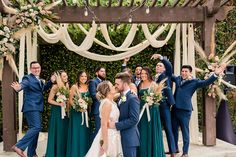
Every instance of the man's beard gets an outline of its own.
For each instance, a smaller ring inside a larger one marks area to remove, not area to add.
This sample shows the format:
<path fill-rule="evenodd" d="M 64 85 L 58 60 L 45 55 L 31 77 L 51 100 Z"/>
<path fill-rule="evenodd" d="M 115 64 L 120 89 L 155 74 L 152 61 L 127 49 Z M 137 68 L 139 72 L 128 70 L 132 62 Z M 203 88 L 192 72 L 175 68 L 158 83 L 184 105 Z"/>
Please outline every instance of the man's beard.
<path fill-rule="evenodd" d="M 105 76 L 99 75 L 98 73 L 98 75 L 97 78 L 98 76 L 101 80 L 105 80 Z"/>

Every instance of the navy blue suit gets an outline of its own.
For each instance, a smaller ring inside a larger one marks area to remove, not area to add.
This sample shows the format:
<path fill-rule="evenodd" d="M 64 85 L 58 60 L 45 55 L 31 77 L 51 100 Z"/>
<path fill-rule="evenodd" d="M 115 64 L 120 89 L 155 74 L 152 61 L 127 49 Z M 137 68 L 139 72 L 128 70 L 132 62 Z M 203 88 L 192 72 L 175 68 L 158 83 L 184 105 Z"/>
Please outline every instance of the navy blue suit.
<path fill-rule="evenodd" d="M 192 109 L 192 101 L 191 103 L 192 96 L 197 89 L 197 88 L 201 88 L 210 85 L 218 78 L 213 75 L 209 78 L 210 79 L 204 80 L 193 79 L 189 80 L 183 81 L 181 76 L 175 77 L 174 75 L 172 78 L 176 85 L 176 88 L 174 96 L 175 98 L 175 104 L 172 111 L 172 124 L 175 141 L 176 148 L 178 149 L 178 131 L 179 127 L 181 128 L 183 139 L 183 154 L 188 154 L 189 144 L 189 122 L 191 117 Z"/>
<path fill-rule="evenodd" d="M 139 122 L 140 103 L 138 97 L 134 95 L 129 91 L 126 95 L 126 101 L 117 106 L 119 106 L 120 113 L 119 122 L 115 123 L 116 129 L 119 130 L 120 130 L 121 136 L 121 140 L 124 157 L 136 157 L 137 148 L 139 145 L 139 132 L 137 126 L 138 120 Z"/>
<path fill-rule="evenodd" d="M 166 78 L 167 78 L 166 82 L 165 83 L 166 87 L 167 88 L 163 89 L 163 94 L 164 98 L 160 103 L 160 113 L 162 124 L 163 124 L 167 139 L 169 151 L 171 153 L 175 153 L 176 151 L 175 143 L 174 141 L 174 137 L 172 129 L 171 117 L 170 106 L 175 104 L 174 95 L 173 97 L 171 86 L 172 67 L 171 63 L 166 59 L 164 57 L 161 61 L 164 65 L 166 70 L 162 73 L 159 76 L 155 81 L 157 82 L 155 83 L 159 83 Z"/>
<path fill-rule="evenodd" d="M 52 86 L 52 82 L 50 81 L 45 85 L 42 81 L 37 79 L 33 74 L 29 74 L 24 76 L 21 83 L 21 90 L 24 90 L 24 99 L 22 111 L 23 112 L 28 124 L 29 128 L 29 129 L 25 135 L 21 140 L 17 142 L 16 146 L 22 150 L 24 151 L 28 146 L 28 150 L 27 155 L 29 157 L 36 155 L 37 142 L 38 140 L 39 133 L 41 129 L 41 114 L 43 111 L 44 102 L 43 91 L 44 91 L 48 89 Z"/>
<path fill-rule="evenodd" d="M 97 99 L 96 96 L 96 92 L 98 91 L 96 91 L 98 84 L 102 81 L 98 78 L 96 78 L 92 80 L 89 83 L 89 91 L 93 101 L 91 108 L 91 116 L 94 117 L 95 121 L 95 131 L 93 135 L 91 140 L 92 142 L 98 132 L 100 128 L 100 124 L 99 109 L 100 103 Z"/>

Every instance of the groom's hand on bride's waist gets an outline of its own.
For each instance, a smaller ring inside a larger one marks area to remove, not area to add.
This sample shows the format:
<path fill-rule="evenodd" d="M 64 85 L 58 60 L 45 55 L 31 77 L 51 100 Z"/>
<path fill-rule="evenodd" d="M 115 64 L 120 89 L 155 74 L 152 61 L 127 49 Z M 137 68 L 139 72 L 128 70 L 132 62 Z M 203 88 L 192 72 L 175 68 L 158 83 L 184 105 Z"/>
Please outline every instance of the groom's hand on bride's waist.
<path fill-rule="evenodd" d="M 108 128 L 112 129 L 116 129 L 115 124 L 115 122 L 113 121 L 109 121 L 108 124 Z"/>

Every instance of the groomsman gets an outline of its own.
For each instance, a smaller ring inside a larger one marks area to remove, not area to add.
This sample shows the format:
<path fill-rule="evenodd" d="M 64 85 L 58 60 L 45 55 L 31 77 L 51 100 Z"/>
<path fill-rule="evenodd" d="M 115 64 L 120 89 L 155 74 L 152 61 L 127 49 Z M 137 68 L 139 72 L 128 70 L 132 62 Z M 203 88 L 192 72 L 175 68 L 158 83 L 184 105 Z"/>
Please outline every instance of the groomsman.
<path fill-rule="evenodd" d="M 167 139 L 169 151 L 167 154 L 171 154 L 171 157 L 175 157 L 176 150 L 172 128 L 171 117 L 170 107 L 175 104 L 174 96 L 173 96 L 171 88 L 171 82 L 172 70 L 172 66 L 170 62 L 165 58 L 159 54 L 155 54 L 150 58 L 153 59 L 160 59 L 160 61 L 156 66 L 156 70 L 155 81 L 156 83 L 160 83 L 162 80 L 167 79 L 165 83 L 166 86 L 164 90 L 163 88 L 163 96 L 166 98 L 162 100 L 160 104 L 160 112 L 162 124 L 163 124 Z"/>
<path fill-rule="evenodd" d="M 41 67 L 39 63 L 35 61 L 34 61 L 30 63 L 30 69 L 31 73 L 29 75 L 25 75 L 23 78 L 21 83 L 15 82 L 11 83 L 11 87 L 17 92 L 24 90 L 24 101 L 22 111 L 23 112 L 28 124 L 29 128 L 29 129 L 23 138 L 16 143 L 12 148 L 18 155 L 22 157 L 26 157 L 23 152 L 26 148 L 28 148 L 27 155 L 29 157 L 37 157 L 36 151 L 39 133 L 41 129 L 41 115 L 43 111 L 44 102 L 43 91 L 44 91 L 50 88 L 55 80 L 55 76 L 52 76 L 50 81 L 46 84 L 39 78 L 39 76 L 41 72 Z"/>
<path fill-rule="evenodd" d="M 210 77 L 206 80 L 201 80 L 192 78 L 192 67 L 189 65 L 183 65 L 181 69 L 181 76 L 175 77 L 177 76 L 172 76 L 172 80 L 175 82 L 176 86 L 175 95 L 174 93 L 175 100 L 175 104 L 172 109 L 172 124 L 175 141 L 175 145 L 178 151 L 178 131 L 179 127 L 181 128 L 183 139 L 183 153 L 181 157 L 188 157 L 189 143 L 189 123 L 192 112 L 192 104 L 191 100 L 192 96 L 197 89 L 205 87 L 211 84 L 216 80 L 217 80 L 217 75 L 224 71 L 224 67 L 222 67 L 216 68 L 215 73 Z"/>
<path fill-rule="evenodd" d="M 106 71 L 104 67 L 97 67 L 95 70 L 96 75 L 97 77 L 90 81 L 89 84 L 89 91 L 92 98 L 93 104 L 92 102 L 91 111 L 91 117 L 94 117 L 95 121 L 95 131 L 93 135 L 92 136 L 92 140 L 91 138 L 92 142 L 100 128 L 100 123 L 99 110 L 100 102 L 97 100 L 96 95 L 97 90 L 96 92 L 96 90 L 99 83 L 105 80 L 106 76 Z"/>
<path fill-rule="evenodd" d="M 141 64 L 137 64 L 135 67 L 135 73 L 132 78 L 133 82 L 133 84 L 134 82 L 137 88 L 138 86 L 141 81 L 141 75 L 142 65 Z M 122 71 L 126 68 L 127 62 L 128 62 L 130 58 L 125 58 L 121 68 L 121 72 Z"/>

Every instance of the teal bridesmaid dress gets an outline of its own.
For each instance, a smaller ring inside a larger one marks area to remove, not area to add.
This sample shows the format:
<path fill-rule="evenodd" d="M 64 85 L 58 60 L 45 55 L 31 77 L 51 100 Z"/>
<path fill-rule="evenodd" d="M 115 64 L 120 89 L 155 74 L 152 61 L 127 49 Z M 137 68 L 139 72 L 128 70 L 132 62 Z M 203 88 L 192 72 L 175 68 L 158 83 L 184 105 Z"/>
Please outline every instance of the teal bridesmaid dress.
<path fill-rule="evenodd" d="M 147 113 L 145 109 L 144 113 L 138 125 L 140 134 L 140 143 L 139 152 L 138 150 L 139 157 L 165 157 L 165 156 L 162 131 L 160 118 L 159 105 L 155 105 L 155 104 L 149 108 L 150 110 L 150 115 L 151 119 L 148 123 Z M 145 94 L 143 93 L 149 89 L 143 89 L 139 90 L 139 96 L 140 98 Z M 141 99 L 140 104 L 141 110 L 144 105 L 145 103 L 146 102 Z"/>
<path fill-rule="evenodd" d="M 89 140 L 90 130 L 87 126 L 86 128 L 85 120 L 83 125 L 81 125 L 82 121 L 82 113 L 80 112 L 75 111 L 72 107 L 70 111 L 70 116 L 68 132 L 67 150 L 66 157 L 84 157 L 88 151 L 89 149 Z M 80 94 L 85 95 L 89 96 L 89 92 L 85 92 Z"/>
<path fill-rule="evenodd" d="M 45 157 L 65 157 L 66 155 L 67 140 L 68 130 L 68 125 L 69 119 L 66 117 L 63 118 L 65 119 L 62 119 L 61 114 L 61 108 L 60 106 L 52 105 L 51 108 L 51 113 L 49 123 L 48 137 L 47 148 Z"/>

